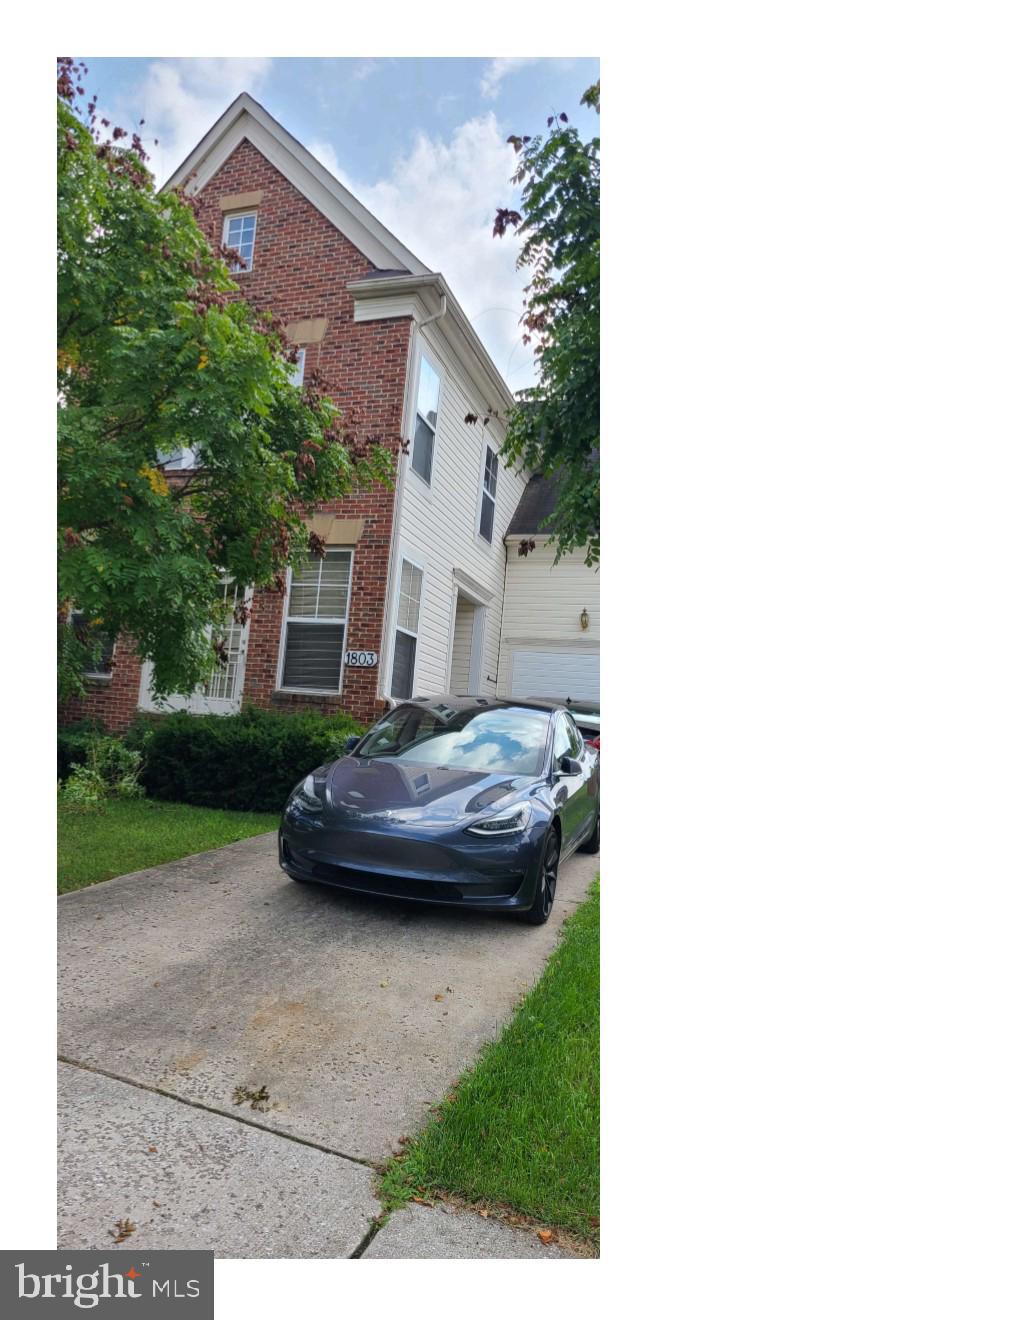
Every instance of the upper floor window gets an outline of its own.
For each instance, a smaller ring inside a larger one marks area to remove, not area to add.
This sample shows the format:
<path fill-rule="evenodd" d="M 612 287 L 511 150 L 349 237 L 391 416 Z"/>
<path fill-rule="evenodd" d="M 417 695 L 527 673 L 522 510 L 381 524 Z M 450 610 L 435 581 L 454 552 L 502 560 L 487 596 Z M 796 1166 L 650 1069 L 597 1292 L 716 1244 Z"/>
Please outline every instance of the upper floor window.
<path fill-rule="evenodd" d="M 491 543 L 493 534 L 493 528 L 496 503 L 496 492 L 498 472 L 498 457 L 492 447 L 487 445 L 485 451 L 485 459 L 483 472 L 479 531 L 480 535 Z"/>
<path fill-rule="evenodd" d="M 411 467 L 430 485 L 437 425 L 440 385 L 439 375 L 424 354 L 420 356 L 415 425 L 411 458 Z"/>
<path fill-rule="evenodd" d="M 231 263 L 231 271 L 235 272 L 252 269 L 256 229 L 257 213 L 255 211 L 229 215 L 224 218 L 223 241 L 224 246 L 236 250 L 244 262 L 243 266 L 237 263 Z"/>
<path fill-rule="evenodd" d="M 200 466 L 200 447 L 196 446 L 179 448 L 172 451 L 157 451 L 157 459 L 165 470 L 190 470 Z"/>
<path fill-rule="evenodd" d="M 297 361 L 290 365 L 290 380 L 293 385 L 300 387 L 303 383 L 305 364 L 305 348 L 298 349 Z"/>

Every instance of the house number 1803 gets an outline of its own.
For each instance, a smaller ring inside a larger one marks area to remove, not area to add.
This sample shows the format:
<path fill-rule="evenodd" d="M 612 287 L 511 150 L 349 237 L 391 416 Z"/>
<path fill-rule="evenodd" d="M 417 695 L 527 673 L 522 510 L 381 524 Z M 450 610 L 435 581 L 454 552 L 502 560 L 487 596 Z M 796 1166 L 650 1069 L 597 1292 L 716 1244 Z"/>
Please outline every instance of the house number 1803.
<path fill-rule="evenodd" d="M 346 650 L 344 657 L 344 664 L 351 667 L 375 667 L 378 662 L 378 655 L 376 651 L 358 650 Z"/>

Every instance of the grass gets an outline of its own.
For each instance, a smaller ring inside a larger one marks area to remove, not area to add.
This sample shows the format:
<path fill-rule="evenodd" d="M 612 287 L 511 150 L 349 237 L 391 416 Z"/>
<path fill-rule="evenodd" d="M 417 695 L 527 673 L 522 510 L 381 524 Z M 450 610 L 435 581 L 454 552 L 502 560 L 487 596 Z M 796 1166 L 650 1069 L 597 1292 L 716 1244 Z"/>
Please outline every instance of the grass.
<path fill-rule="evenodd" d="M 278 827 L 279 814 L 236 812 L 142 799 L 107 802 L 101 810 L 86 810 L 64 803 L 58 804 L 58 893 L 70 892 L 107 879 L 220 846 Z"/>
<path fill-rule="evenodd" d="M 496 1204 L 593 1241 L 598 1236 L 599 1192 L 599 883 L 597 879 L 589 896 L 564 925 L 562 937 L 540 981 L 525 998 L 500 1038 L 486 1047 L 478 1061 L 437 1109 L 429 1126 L 385 1169 L 381 1189 L 389 1209 L 416 1195 L 449 1194 L 466 1201 Z"/>

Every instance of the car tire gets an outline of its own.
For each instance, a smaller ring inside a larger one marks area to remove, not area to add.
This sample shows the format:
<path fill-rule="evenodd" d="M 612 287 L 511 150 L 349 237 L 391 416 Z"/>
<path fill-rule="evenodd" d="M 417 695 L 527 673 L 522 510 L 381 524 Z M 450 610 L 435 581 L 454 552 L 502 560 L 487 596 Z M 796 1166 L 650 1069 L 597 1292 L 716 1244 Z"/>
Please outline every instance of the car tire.
<path fill-rule="evenodd" d="M 580 846 L 579 851 L 590 854 L 597 854 L 600 850 L 600 804 L 597 799 L 596 807 L 595 822 L 592 834 L 586 842 Z"/>
<path fill-rule="evenodd" d="M 549 917 L 555 899 L 560 855 L 560 838 L 556 829 L 550 829 L 547 835 L 540 866 L 539 878 L 534 899 L 530 907 L 521 913 L 521 917 L 527 924 L 538 925 L 545 924 Z"/>

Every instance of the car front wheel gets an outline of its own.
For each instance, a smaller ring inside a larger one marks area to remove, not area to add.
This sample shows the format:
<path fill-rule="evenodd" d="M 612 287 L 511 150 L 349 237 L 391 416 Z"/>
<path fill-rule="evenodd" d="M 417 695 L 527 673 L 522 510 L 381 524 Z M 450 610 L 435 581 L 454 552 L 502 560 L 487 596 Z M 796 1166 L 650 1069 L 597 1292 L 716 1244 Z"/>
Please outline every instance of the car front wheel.
<path fill-rule="evenodd" d="M 551 912 L 555 897 L 560 851 L 559 837 L 555 829 L 550 829 L 543 852 L 538 883 L 532 905 L 520 915 L 528 924 L 541 925 L 547 921 Z"/>

